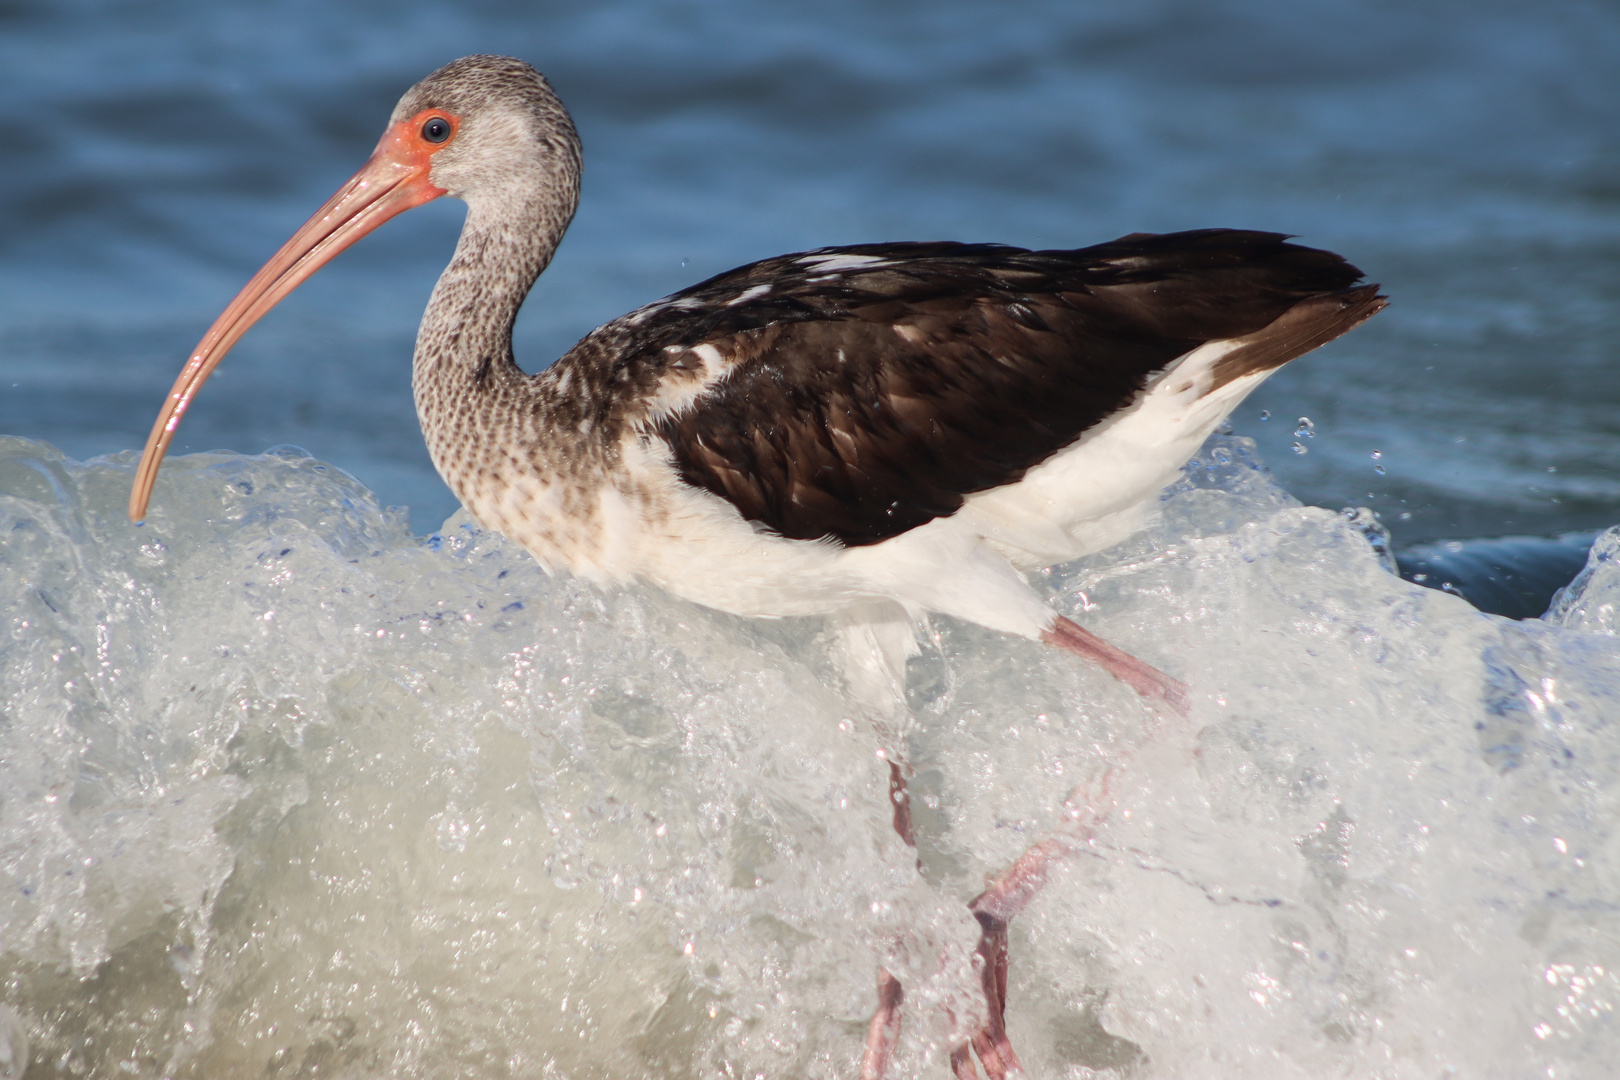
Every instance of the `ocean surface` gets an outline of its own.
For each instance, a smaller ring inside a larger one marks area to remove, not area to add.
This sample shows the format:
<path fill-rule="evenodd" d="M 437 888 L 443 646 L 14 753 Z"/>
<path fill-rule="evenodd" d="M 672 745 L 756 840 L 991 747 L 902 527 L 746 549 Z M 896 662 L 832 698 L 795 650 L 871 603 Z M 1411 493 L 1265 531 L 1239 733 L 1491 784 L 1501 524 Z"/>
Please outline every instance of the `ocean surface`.
<path fill-rule="evenodd" d="M 971 1017 L 973 923 L 962 902 L 1028 845 L 1065 827 L 1064 799 L 1122 765 L 1110 808 L 1012 931 L 1011 1037 L 1036 1077 L 1609 1077 L 1620 1054 L 1620 534 L 1620 157 L 1620 6 L 1597 2 L 687 3 L 2 1 L 0 50 L 5 129 L 0 211 L 0 1077 L 852 1077 L 879 964 L 901 973 L 909 995 L 895 1077 L 946 1077 L 952 1018 Z M 121 518 L 135 451 L 188 350 L 249 275 L 369 153 L 398 94 L 441 62 L 471 52 L 509 52 L 541 67 L 573 112 L 587 149 L 580 216 L 518 323 L 518 359 L 534 371 L 605 319 L 741 262 L 829 244 L 928 238 L 1076 247 L 1130 232 L 1220 226 L 1275 229 L 1347 255 L 1391 296 L 1386 313 L 1268 380 L 1189 469 L 1143 536 L 1044 578 L 1056 605 L 1194 687 L 1190 721 L 1170 723 L 1097 674 L 1030 645 L 940 619 L 910 673 L 922 868 L 889 832 L 876 736 L 850 717 L 816 622 L 746 623 L 634 588 L 608 593 L 542 574 L 521 551 L 460 518 L 422 449 L 407 382 L 414 325 L 461 221 L 449 199 L 395 220 L 325 269 L 243 339 L 188 414 L 144 529 Z M 1455 596 L 1396 577 L 1393 551 L 1407 575 L 1461 580 Z"/>

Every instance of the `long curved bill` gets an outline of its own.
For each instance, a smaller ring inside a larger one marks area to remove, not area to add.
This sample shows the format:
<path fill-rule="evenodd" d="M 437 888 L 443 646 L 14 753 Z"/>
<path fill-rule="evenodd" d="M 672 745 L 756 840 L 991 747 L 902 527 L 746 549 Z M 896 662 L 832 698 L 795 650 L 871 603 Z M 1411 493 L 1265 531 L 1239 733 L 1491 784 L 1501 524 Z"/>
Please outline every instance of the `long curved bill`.
<path fill-rule="evenodd" d="M 130 519 L 138 523 L 144 518 L 159 466 L 180 422 L 202 384 L 241 336 L 260 318 L 328 261 L 390 218 L 446 193 L 431 183 L 428 151 L 413 137 L 413 121 L 404 121 L 389 128 L 364 166 L 302 226 L 253 277 L 207 331 L 176 380 L 152 428 L 135 477 L 129 505 Z"/>

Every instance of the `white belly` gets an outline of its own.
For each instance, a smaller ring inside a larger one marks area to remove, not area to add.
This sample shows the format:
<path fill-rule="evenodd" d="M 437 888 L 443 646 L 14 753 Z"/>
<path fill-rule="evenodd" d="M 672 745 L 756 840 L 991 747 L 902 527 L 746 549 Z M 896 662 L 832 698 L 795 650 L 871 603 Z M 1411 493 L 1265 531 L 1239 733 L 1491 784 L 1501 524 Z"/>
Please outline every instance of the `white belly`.
<path fill-rule="evenodd" d="M 950 521 L 991 543 L 1015 564 L 1027 569 L 1052 565 L 1098 551 L 1121 541 L 1142 527 L 1162 492 L 1237 404 L 1270 373 L 1246 375 L 1209 393 L 1212 366 L 1231 346 L 1215 341 L 1181 358 L 1150 384 L 1132 406 L 1086 432 L 1076 443 L 1033 469 L 1018 483 L 973 495 Z"/>

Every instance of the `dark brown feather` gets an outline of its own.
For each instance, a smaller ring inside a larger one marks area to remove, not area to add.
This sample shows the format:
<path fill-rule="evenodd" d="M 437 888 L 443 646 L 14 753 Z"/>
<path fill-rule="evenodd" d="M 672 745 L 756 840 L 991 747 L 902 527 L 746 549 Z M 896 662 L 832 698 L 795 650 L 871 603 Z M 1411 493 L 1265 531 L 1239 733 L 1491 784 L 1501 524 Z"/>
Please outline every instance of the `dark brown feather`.
<path fill-rule="evenodd" d="M 712 345 L 739 362 L 731 375 L 688 407 L 656 421 L 685 481 L 731 501 L 745 518 L 793 539 L 831 538 L 850 546 L 876 543 L 959 509 L 966 495 L 1014 482 L 1133 400 L 1151 375 L 1207 340 L 1249 338 L 1216 369 L 1217 383 L 1281 364 L 1341 334 L 1384 306 L 1374 286 L 1354 287 L 1362 273 L 1335 254 L 1287 243 L 1281 234 L 1231 230 L 1135 235 L 1090 248 L 1034 252 L 1000 245 L 924 244 L 863 245 L 767 260 L 708 280 L 637 316 L 636 347 L 623 361 L 639 367 L 668 346 Z M 827 271 L 825 259 L 852 256 L 882 261 Z"/>

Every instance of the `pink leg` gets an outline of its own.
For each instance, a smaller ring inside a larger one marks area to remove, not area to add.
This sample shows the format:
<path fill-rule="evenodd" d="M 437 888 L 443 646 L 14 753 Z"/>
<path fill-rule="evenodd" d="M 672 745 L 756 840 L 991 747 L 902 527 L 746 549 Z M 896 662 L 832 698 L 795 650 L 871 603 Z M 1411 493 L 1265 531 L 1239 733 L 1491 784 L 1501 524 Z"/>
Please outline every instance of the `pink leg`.
<path fill-rule="evenodd" d="M 1048 869 L 1053 860 L 1076 852 L 1079 848 L 1076 841 L 1060 837 L 1049 837 L 1028 849 L 968 905 L 982 924 L 988 920 L 1004 929 L 1034 898 L 1045 884 Z"/>
<path fill-rule="evenodd" d="M 1097 663 L 1117 679 L 1130 686 L 1143 696 L 1162 701 L 1181 714 L 1186 714 L 1189 706 L 1186 685 L 1098 637 L 1067 618 L 1058 615 L 1051 629 L 1043 632 L 1042 641 Z"/>
<path fill-rule="evenodd" d="M 910 809 L 909 796 L 901 765 L 891 759 L 890 764 L 889 796 L 893 807 L 893 827 L 906 845 L 915 848 Z"/>
<path fill-rule="evenodd" d="M 860 1076 L 861 1080 L 883 1080 L 900 1030 L 903 990 L 899 980 L 885 969 L 880 969 L 878 977 L 878 1008 L 871 1019 L 862 1060 Z"/>
<path fill-rule="evenodd" d="M 1007 941 L 1007 924 L 986 914 L 975 911 L 982 928 L 981 939 L 977 952 L 982 961 L 981 976 L 988 1012 L 985 1024 L 972 1038 L 972 1045 L 989 1080 L 1005 1080 L 1010 1073 L 1023 1071 L 1006 1033 L 1005 1017 L 1008 964 Z"/>
<path fill-rule="evenodd" d="M 1008 969 L 1007 935 L 1009 924 L 1044 887 L 1052 862 L 1081 851 L 1079 835 L 1101 817 L 1099 806 L 1111 797 L 1118 766 L 1104 773 L 1098 799 L 1084 794 L 1084 808 L 1075 805 L 1083 790 L 1076 787 L 1064 801 L 1071 821 L 1065 830 L 1076 835 L 1050 837 L 1030 847 L 968 905 L 983 929 L 977 952 L 982 961 L 981 973 L 988 1011 L 987 1022 L 970 1041 L 953 1052 L 952 1063 L 958 1077 L 974 1077 L 972 1065 L 967 1056 L 968 1044 L 977 1055 L 989 1080 L 1001 1080 L 1023 1070 L 1005 1030 Z"/>
<path fill-rule="evenodd" d="M 1074 851 L 1073 842 L 1051 838 L 1029 849 L 969 905 L 981 927 L 981 940 L 977 950 L 982 962 L 981 976 L 988 1013 L 985 1025 L 973 1036 L 971 1043 L 989 1080 L 1001 1080 L 1023 1070 L 1005 1030 L 1008 970 L 1008 929 L 1010 922 L 1039 891 L 1045 882 L 1050 861 Z"/>
<path fill-rule="evenodd" d="M 878 975 L 878 1006 L 870 1021 L 861 1064 L 860 1080 L 883 1080 L 900 1031 L 903 996 L 902 984 L 889 971 L 880 968 Z M 902 764 L 890 759 L 889 795 L 893 810 L 892 826 L 907 846 L 915 848 L 910 812 L 910 803 Z"/>
<path fill-rule="evenodd" d="M 1115 765 L 1104 774 L 1099 799 L 1086 796 L 1084 809 L 1074 804 L 1083 791 L 1077 787 L 1064 802 L 1069 815 L 1068 836 L 1052 836 L 1030 847 L 968 905 L 981 926 L 981 939 L 977 949 L 987 1010 L 986 1023 L 966 1042 L 952 1049 L 950 1061 L 955 1080 L 979 1080 L 972 1058 L 976 1054 L 988 1080 L 1003 1080 L 1023 1071 L 1005 1030 L 1008 972 L 1008 926 L 1044 886 L 1053 860 L 1077 853 L 1082 848 L 1078 836 L 1102 816 L 1100 807 L 1108 801 L 1121 766 Z M 1163 701 L 1184 715 L 1188 708 L 1186 686 L 1060 616 L 1042 640 L 1102 664 L 1106 670 L 1147 697 Z M 903 993 L 900 982 L 887 970 L 879 969 L 879 1004 L 870 1022 L 861 1067 L 861 1080 L 883 1080 L 899 1034 Z M 889 785 L 894 829 L 907 845 L 915 847 L 906 782 L 901 764 L 891 759 Z"/>

